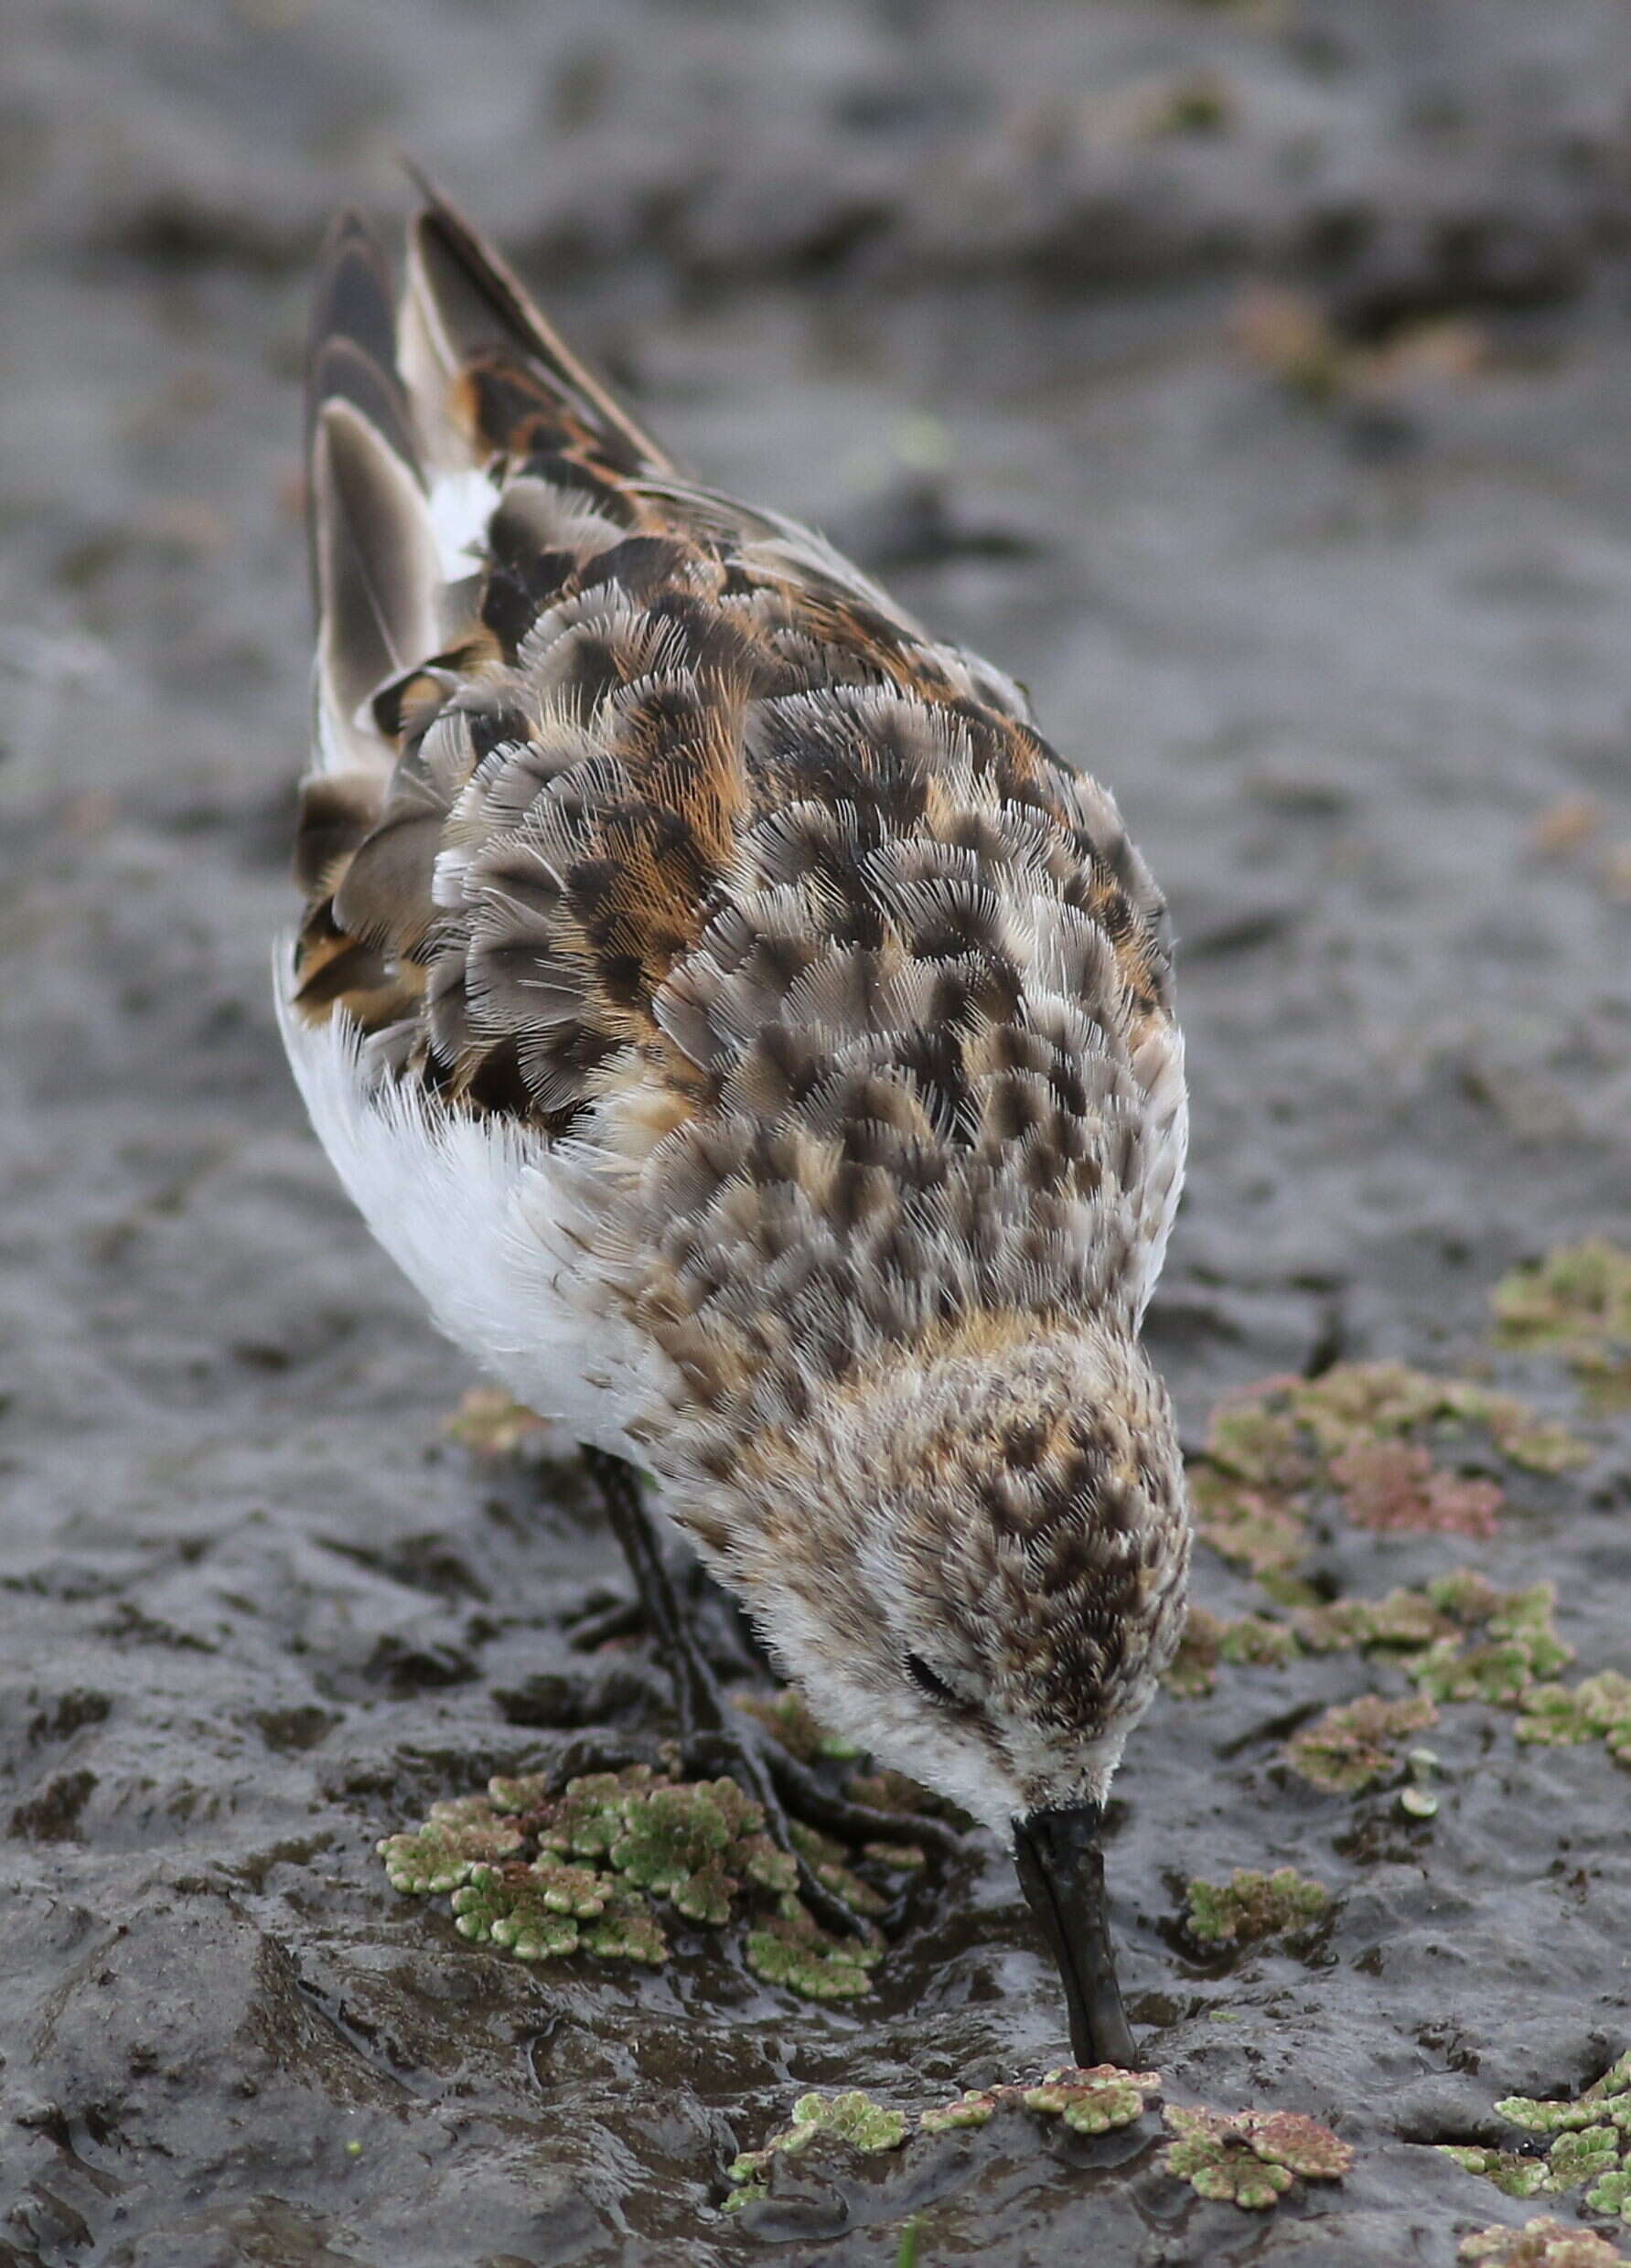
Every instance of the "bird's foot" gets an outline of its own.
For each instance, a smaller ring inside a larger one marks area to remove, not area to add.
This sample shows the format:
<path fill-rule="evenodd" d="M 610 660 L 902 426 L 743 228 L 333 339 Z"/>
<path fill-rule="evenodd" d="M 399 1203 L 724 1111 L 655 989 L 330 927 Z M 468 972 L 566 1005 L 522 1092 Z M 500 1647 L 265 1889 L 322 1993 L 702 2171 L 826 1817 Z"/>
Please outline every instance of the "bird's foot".
<path fill-rule="evenodd" d="M 799 1817 L 820 1831 L 858 1844 L 928 1845 L 947 1853 L 963 1849 L 964 1835 L 948 1821 L 916 1808 L 890 1809 L 858 1800 L 827 1784 L 818 1772 L 776 1743 L 771 1746 L 768 1758 L 770 1771 L 782 1797 Z"/>
<path fill-rule="evenodd" d="M 746 1719 L 681 1739 L 626 1737 L 609 1742 L 588 1738 L 574 1742 L 557 1768 L 565 1781 L 640 1768 L 660 1781 L 697 1783 L 729 1779 L 756 1807 L 763 1824 L 754 1827 L 790 1861 L 792 1888 L 810 1916 L 823 1929 L 841 1938 L 870 1937 L 875 1919 L 897 1915 L 902 1900 L 891 1900 L 853 1872 L 844 1862 L 852 1856 L 799 1808 L 785 1803 L 778 1784 L 780 1754 L 772 1737 Z M 896 1847 L 916 1840 L 914 1820 L 848 1806 L 854 1817 L 883 1824 L 888 1843 Z M 824 1820 L 833 1815 L 825 1803 L 818 1807 Z"/>
<path fill-rule="evenodd" d="M 566 1640 L 573 1652 L 591 1653 L 603 1645 L 642 1633 L 646 1626 L 645 1610 L 638 1598 L 617 1599 L 592 1607 L 566 1621 Z"/>
<path fill-rule="evenodd" d="M 761 1807 L 765 1822 L 764 1832 L 796 1866 L 799 1896 L 816 1921 L 838 1936 L 866 1936 L 870 1920 L 853 1899 L 865 1888 L 852 1877 L 850 1899 L 823 1876 L 843 1875 L 822 1846 L 819 1828 L 784 1803 L 776 1763 L 777 1747 L 773 1738 L 735 1711 L 737 1721 L 696 1733 L 680 1744 L 684 1770 L 699 1776 L 730 1778 Z"/>
<path fill-rule="evenodd" d="M 700 1639 L 697 1615 L 684 1608 L 632 1468 L 601 1451 L 586 1450 L 585 1459 L 636 1583 L 641 1618 L 655 1637 L 672 1679 L 681 1729 L 671 1751 L 681 1775 L 730 1778 L 761 1808 L 767 1835 L 796 1865 L 799 1897 L 813 1918 L 832 1933 L 864 1936 L 872 1927 L 871 1915 L 888 1912 L 890 1902 L 847 1865 L 853 1849 L 841 1849 L 832 1841 L 898 1852 L 928 1844 L 942 1849 L 958 1847 L 961 1839 L 947 1823 L 917 1811 L 859 1800 L 842 1791 L 834 1764 L 827 1775 L 791 1751 L 789 1728 L 778 1720 L 788 1706 L 734 1706 Z M 808 1747 L 813 1727 L 799 1725 Z"/>

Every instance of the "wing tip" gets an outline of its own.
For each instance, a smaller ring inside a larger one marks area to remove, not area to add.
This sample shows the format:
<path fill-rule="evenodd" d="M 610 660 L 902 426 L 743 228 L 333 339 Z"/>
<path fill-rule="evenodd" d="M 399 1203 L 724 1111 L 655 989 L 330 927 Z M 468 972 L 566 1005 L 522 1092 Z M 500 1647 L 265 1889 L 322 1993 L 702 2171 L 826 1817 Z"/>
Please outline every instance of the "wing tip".
<path fill-rule="evenodd" d="M 557 398 L 588 419 L 615 455 L 630 470 L 672 471 L 671 460 L 556 333 L 502 255 L 421 166 L 406 158 L 403 166 L 422 202 L 408 222 L 408 301 L 417 323 L 437 348 L 436 357 L 448 378 L 483 352 L 515 356 Z"/>
<path fill-rule="evenodd" d="M 357 371 L 367 369 L 379 398 L 397 403 L 399 418 L 404 407 L 395 365 L 396 329 L 393 289 L 389 259 L 371 224 L 359 209 L 349 206 L 338 211 L 327 228 L 318 253 L 307 336 L 306 369 L 306 420 L 309 433 L 326 399 L 349 392 Z M 342 377 L 335 349 L 344 349 L 350 366 Z M 371 413 L 373 402 L 360 404 Z"/>

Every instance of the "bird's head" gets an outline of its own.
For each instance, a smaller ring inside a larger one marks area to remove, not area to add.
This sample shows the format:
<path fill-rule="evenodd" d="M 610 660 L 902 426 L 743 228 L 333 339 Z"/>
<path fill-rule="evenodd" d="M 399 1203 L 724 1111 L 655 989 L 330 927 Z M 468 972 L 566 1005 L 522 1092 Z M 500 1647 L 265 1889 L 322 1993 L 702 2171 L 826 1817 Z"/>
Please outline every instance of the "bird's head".
<path fill-rule="evenodd" d="M 733 1485 L 754 1492 L 752 1516 L 723 1523 L 724 1573 L 824 1724 L 967 1810 L 1013 1845 L 1023 1887 L 1061 1963 L 1079 2061 L 1132 2059 L 1103 1920 L 1100 1829 L 1112 1772 L 1182 1633 L 1190 1534 L 1171 1405 L 1134 1336 L 1119 1322 L 1075 1322 L 1054 1331 L 984 1322 L 813 1399 L 804 1422 L 755 1446 L 738 1464 Z"/>

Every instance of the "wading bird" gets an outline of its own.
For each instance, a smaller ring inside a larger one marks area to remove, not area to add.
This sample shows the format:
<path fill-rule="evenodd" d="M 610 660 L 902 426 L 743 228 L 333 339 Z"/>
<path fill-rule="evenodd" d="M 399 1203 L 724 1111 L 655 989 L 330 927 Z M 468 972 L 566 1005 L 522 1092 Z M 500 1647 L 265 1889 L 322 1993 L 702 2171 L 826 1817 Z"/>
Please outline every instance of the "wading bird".
<path fill-rule="evenodd" d="M 454 1342 L 584 1444 L 652 1623 L 674 1666 L 685 1742 L 724 1752 L 786 1834 L 785 1803 L 832 1824 L 835 1801 L 734 1732 L 666 1567 L 635 1469 L 826 1725 L 968 1811 L 1013 1846 L 1023 1886 L 1060 1963 L 1078 2059 L 1132 2060 L 1105 1922 L 1100 1833 L 1110 1779 L 1181 1632 L 1190 1533 L 1174 1418 L 1138 1338 L 1183 1180 L 1186 1103 L 1161 900 L 1104 787 L 1053 753 L 1007 676 L 927 633 L 814 533 L 696 484 L 568 352 L 492 251 L 430 193 L 411 227 L 401 296 L 365 225 L 341 219 L 325 252 L 309 369 L 309 514 L 317 619 L 314 740 L 297 838 L 305 920 L 278 959 L 282 1028 L 314 1126 L 358 1208 Z"/>

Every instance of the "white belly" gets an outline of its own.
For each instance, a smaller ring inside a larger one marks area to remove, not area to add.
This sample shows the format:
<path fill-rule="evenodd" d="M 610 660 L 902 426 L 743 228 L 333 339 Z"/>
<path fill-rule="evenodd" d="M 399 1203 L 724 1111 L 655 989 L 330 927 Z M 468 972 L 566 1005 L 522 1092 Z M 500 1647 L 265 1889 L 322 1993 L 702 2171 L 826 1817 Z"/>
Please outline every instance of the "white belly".
<path fill-rule="evenodd" d="M 369 1229 L 424 1298 L 435 1325 L 521 1402 L 564 1425 L 577 1439 L 629 1454 L 626 1426 L 644 1395 L 656 1353 L 628 1324 L 596 1312 L 583 1298 L 584 1244 L 571 1233 L 583 1210 L 547 1138 L 498 1120 L 456 1114 L 418 1085 L 371 1075 L 355 1022 L 338 1011 L 323 1026 L 306 1026 L 288 998 L 289 951 L 279 946 L 274 979 L 284 1046 L 315 1131 Z"/>

